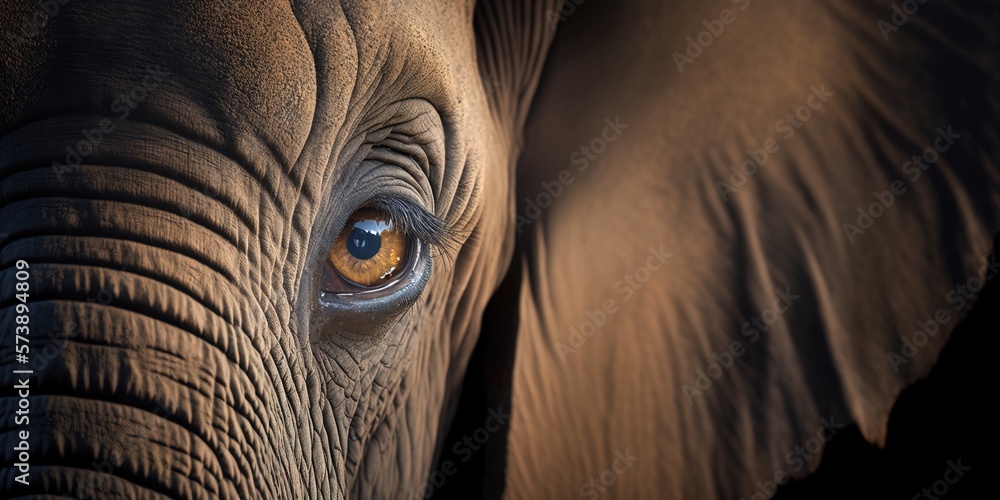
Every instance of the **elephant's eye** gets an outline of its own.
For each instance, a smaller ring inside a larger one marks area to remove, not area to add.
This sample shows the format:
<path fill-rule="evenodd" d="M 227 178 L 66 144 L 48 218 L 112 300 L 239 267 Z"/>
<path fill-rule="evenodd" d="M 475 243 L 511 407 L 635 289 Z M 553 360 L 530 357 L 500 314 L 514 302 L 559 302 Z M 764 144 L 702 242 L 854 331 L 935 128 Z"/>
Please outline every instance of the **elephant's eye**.
<path fill-rule="evenodd" d="M 328 257 L 328 262 L 336 276 L 325 276 L 323 290 L 334 293 L 347 291 L 334 278 L 339 278 L 361 290 L 379 288 L 390 283 L 403 272 L 408 262 L 408 256 L 411 251 L 409 238 L 394 224 L 393 220 L 372 208 L 363 208 L 356 211 L 348 220 L 344 228 L 334 243 Z"/>

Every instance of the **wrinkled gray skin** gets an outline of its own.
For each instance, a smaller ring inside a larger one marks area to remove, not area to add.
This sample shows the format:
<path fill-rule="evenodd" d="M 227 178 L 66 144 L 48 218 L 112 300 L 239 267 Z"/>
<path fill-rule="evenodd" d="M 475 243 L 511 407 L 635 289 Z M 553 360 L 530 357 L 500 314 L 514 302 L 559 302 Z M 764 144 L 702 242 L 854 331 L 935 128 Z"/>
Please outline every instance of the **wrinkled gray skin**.
<path fill-rule="evenodd" d="M 901 389 L 929 370 L 963 312 L 948 300 L 949 289 L 979 274 L 998 225 L 997 113 L 996 16 L 928 3 L 885 42 L 874 21 L 893 14 L 887 4 L 832 2 L 588 2 L 557 23 L 548 2 L 254 2 L 236 9 L 207 2 L 178 3 L 70 0 L 35 34 L 0 41 L 0 254 L 4 333 L 13 322 L 14 262 L 31 263 L 31 324 L 37 368 L 31 383 L 31 487 L 13 482 L 13 342 L 2 343 L 4 496 L 44 492 L 93 497 L 391 498 L 419 490 L 438 465 L 472 350 L 485 331 L 483 311 L 509 271 L 518 287 L 506 300 L 517 315 L 512 381 L 504 492 L 510 498 L 590 497 L 586 483 L 613 465 L 617 450 L 638 457 L 605 494 L 623 498 L 750 497 L 755 483 L 789 467 L 784 454 L 821 430 L 820 418 L 856 423 L 875 443 L 883 439 L 888 409 Z M 401 295 L 330 310 L 318 306 L 319 267 L 347 216 L 373 196 L 405 198 L 441 218 L 455 236 L 450 251 L 433 251 L 431 276 Z M 895 372 L 886 356 L 940 307 L 952 312 L 940 333 Z M 852 244 L 841 227 L 899 178 L 909 189 Z M 716 184 L 770 136 L 781 148 L 723 202 Z M 671 58 L 727 6 L 736 19 L 680 73 Z M 950 125 L 962 136 L 914 182 L 900 167 Z M 747 350 L 711 387 L 691 399 L 683 390 L 736 340 Z M 806 102 L 814 84 L 834 93 L 787 141 L 774 123 Z M 566 168 L 573 180 L 540 215 L 516 229 L 525 196 L 533 199 Z M 745 336 L 742 325 L 771 306 L 776 288 L 800 296 L 759 338 Z M 51 167 L 105 117 L 113 127 L 75 169 Z M 608 299 L 617 306 L 597 332 L 567 355 L 559 347 Z M 38 10 L 33 2 L 1 2 L 0 33 L 19 33 Z M 580 171 L 577 152 L 616 118 L 627 127 Z M 648 263 L 649 247 L 671 253 L 629 297 L 617 281 Z M 147 90 L 124 120 L 118 100 L 146 80 Z"/>

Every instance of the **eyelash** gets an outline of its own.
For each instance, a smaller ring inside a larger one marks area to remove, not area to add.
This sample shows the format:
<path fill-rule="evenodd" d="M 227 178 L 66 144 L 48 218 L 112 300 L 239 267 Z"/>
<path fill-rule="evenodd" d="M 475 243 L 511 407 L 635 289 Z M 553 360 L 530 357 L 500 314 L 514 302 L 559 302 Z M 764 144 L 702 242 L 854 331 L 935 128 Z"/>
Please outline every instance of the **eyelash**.
<path fill-rule="evenodd" d="M 459 244 L 459 234 L 447 226 L 445 222 L 410 200 L 386 197 L 386 198 L 377 197 L 362 205 L 371 207 L 385 215 L 405 234 L 409 237 L 418 239 L 421 243 L 451 257 Z"/>

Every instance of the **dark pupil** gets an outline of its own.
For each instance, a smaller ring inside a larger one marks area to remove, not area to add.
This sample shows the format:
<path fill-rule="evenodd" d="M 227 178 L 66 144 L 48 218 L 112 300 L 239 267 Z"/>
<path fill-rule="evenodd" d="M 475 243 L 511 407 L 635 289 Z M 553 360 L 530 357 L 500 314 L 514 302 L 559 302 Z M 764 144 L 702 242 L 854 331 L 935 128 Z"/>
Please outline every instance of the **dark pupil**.
<path fill-rule="evenodd" d="M 354 257 L 361 260 L 369 259 L 377 254 L 381 245 L 381 239 L 380 235 L 354 226 L 347 240 L 347 251 Z"/>

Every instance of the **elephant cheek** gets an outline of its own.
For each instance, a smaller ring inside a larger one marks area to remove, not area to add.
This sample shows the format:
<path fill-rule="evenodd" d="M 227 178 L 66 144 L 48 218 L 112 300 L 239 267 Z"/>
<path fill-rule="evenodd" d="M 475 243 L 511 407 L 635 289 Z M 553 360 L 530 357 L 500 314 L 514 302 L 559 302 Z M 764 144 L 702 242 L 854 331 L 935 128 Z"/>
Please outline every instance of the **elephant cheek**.
<path fill-rule="evenodd" d="M 11 302 L 17 278 L 14 262 L 24 260 L 28 265 L 29 363 L 19 363 L 13 339 L 0 345 L 2 383 L 0 432 L 6 463 L 20 462 L 12 451 L 21 440 L 28 442 L 29 485 L 14 479 L 23 472 L 6 466 L 0 486 L 0 497 L 8 498 L 43 493 L 81 498 L 145 498 L 160 494 L 175 498 L 303 498 L 308 490 L 339 498 L 342 490 L 329 447 L 308 443 L 312 450 L 303 451 L 303 434 L 322 442 L 336 442 L 320 422 L 333 419 L 307 410 L 312 404 L 306 394 L 292 394 L 296 382 L 302 383 L 302 361 L 281 347 L 289 334 L 273 311 L 267 313 L 240 270 L 250 265 L 238 259 L 223 231 L 208 222 L 223 215 L 182 216 L 167 201 L 183 199 L 199 189 L 176 184 L 166 187 L 147 171 L 127 167 L 80 166 L 76 184 L 59 184 L 49 168 L 30 169 L 5 177 L 0 204 L 3 302 L 0 308 L 1 331 L 14 333 L 17 302 Z M 109 191 L 123 175 L 132 186 L 156 186 L 159 195 Z M 80 189 L 92 189 L 90 196 L 79 198 Z M 15 419 L 20 408 L 26 418 Z"/>

